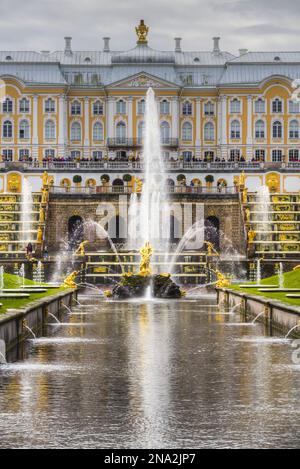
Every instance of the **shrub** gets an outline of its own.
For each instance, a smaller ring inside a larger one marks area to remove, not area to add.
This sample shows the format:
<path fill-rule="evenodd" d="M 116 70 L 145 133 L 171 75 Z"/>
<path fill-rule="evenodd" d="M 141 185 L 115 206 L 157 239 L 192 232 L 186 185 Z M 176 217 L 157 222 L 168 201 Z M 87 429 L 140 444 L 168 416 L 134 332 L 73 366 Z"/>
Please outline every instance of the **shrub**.
<path fill-rule="evenodd" d="M 207 175 L 205 178 L 206 183 L 213 183 L 214 181 L 214 176 L 212 175 Z"/>
<path fill-rule="evenodd" d="M 73 182 L 77 184 L 82 182 L 82 177 L 79 175 L 75 175 L 73 178 Z"/>
<path fill-rule="evenodd" d="M 110 179 L 109 175 L 105 174 L 101 176 L 101 180 L 102 184 L 107 183 L 111 180 Z"/>

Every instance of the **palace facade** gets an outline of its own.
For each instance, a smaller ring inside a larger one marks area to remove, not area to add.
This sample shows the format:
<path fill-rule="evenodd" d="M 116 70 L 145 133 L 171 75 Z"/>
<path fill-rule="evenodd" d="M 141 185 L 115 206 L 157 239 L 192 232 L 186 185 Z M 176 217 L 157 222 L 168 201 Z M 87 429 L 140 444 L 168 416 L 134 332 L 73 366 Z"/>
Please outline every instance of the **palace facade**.
<path fill-rule="evenodd" d="M 178 185 L 179 177 L 185 176 L 187 185 L 205 185 L 208 176 L 213 175 L 215 183 L 222 181 L 229 186 L 233 186 L 235 176 L 245 169 L 248 189 L 253 192 L 260 184 L 277 180 L 278 192 L 298 192 L 300 188 L 300 103 L 292 99 L 294 79 L 300 79 L 300 52 L 250 52 L 242 48 L 237 56 L 221 50 L 219 38 L 213 38 L 212 51 L 183 51 L 180 38 L 175 38 L 174 51 L 157 51 L 148 46 L 147 34 L 139 37 L 136 46 L 128 51 L 111 51 L 109 38 L 104 38 L 103 51 L 73 51 L 70 37 L 65 38 L 65 47 L 63 51 L 20 52 L 10 51 L 0 53 L 1 102 L 0 125 L 0 149 L 2 158 L 0 180 L 0 190 L 9 190 L 9 173 L 26 173 L 37 191 L 40 187 L 40 173 L 47 167 L 55 186 L 73 185 L 74 174 L 81 176 L 82 185 L 99 185 L 104 174 L 109 174 L 112 186 L 116 180 L 120 186 L 125 174 L 141 170 L 146 90 L 151 86 L 155 91 L 160 114 L 161 142 L 170 184 Z"/>

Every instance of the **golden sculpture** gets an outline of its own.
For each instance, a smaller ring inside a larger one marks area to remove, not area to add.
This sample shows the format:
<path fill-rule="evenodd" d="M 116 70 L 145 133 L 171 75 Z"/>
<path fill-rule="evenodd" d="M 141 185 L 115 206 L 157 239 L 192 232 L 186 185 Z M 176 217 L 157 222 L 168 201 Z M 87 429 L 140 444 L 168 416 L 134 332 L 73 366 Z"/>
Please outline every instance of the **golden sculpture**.
<path fill-rule="evenodd" d="M 251 244 L 253 243 L 256 237 L 257 233 L 253 230 L 250 229 L 248 232 L 248 243 Z"/>
<path fill-rule="evenodd" d="M 266 184 L 271 192 L 280 192 L 280 175 L 276 173 L 268 173 L 266 177 Z"/>
<path fill-rule="evenodd" d="M 213 270 L 217 277 L 216 286 L 218 288 L 225 288 L 230 286 L 231 284 L 230 279 L 226 278 L 219 270 Z"/>
<path fill-rule="evenodd" d="M 248 189 L 245 188 L 242 193 L 242 200 L 243 204 L 246 204 L 248 200 Z"/>
<path fill-rule="evenodd" d="M 132 181 L 132 188 L 134 193 L 141 193 L 142 191 L 143 185 L 143 181 L 138 178 L 133 176 Z"/>
<path fill-rule="evenodd" d="M 45 221 L 45 211 L 41 205 L 39 212 L 39 221 L 40 223 L 44 223 Z"/>
<path fill-rule="evenodd" d="M 147 36 L 150 28 L 145 25 L 144 20 L 141 19 L 140 22 L 139 26 L 135 28 L 137 36 L 138 36 L 138 44 L 147 44 Z"/>
<path fill-rule="evenodd" d="M 138 275 L 145 276 L 150 276 L 151 274 L 150 262 L 152 254 L 153 254 L 153 250 L 149 242 L 146 242 L 144 246 L 140 251 L 140 253 L 142 258 L 140 264 L 140 270 Z"/>
<path fill-rule="evenodd" d="M 86 240 L 86 241 L 81 242 L 76 251 L 75 252 L 76 255 L 85 256 L 85 245 L 89 243 L 90 242 Z"/>
<path fill-rule="evenodd" d="M 48 190 L 46 189 L 42 189 L 42 198 L 41 203 L 43 204 L 47 204 L 48 200 Z"/>
<path fill-rule="evenodd" d="M 63 286 L 70 288 L 76 288 L 77 286 L 77 285 L 74 281 L 77 276 L 79 273 L 79 271 L 74 271 L 70 274 L 64 279 Z"/>
<path fill-rule="evenodd" d="M 219 256 L 219 254 L 214 247 L 213 243 L 209 242 L 210 241 L 205 241 L 205 243 L 207 247 L 207 255 L 210 256 Z"/>
<path fill-rule="evenodd" d="M 37 233 L 37 243 L 40 244 L 42 243 L 43 239 L 43 231 L 41 227 L 39 226 Z"/>
<path fill-rule="evenodd" d="M 21 176 L 18 174 L 13 173 L 8 176 L 8 183 L 7 181 L 8 188 L 8 192 L 21 192 Z"/>
<path fill-rule="evenodd" d="M 249 208 L 247 207 L 245 211 L 246 221 L 248 223 L 250 222 L 251 212 Z"/>
<path fill-rule="evenodd" d="M 45 170 L 42 176 L 42 181 L 43 187 L 48 187 L 49 185 L 49 179 L 50 179 L 48 174 Z"/>
<path fill-rule="evenodd" d="M 104 291 L 103 293 L 106 298 L 111 298 L 112 296 L 112 291 L 110 290 L 104 290 Z"/>
<path fill-rule="evenodd" d="M 240 188 L 244 188 L 245 187 L 246 179 L 245 171 L 244 171 L 240 174 L 239 179 L 239 184 Z"/>

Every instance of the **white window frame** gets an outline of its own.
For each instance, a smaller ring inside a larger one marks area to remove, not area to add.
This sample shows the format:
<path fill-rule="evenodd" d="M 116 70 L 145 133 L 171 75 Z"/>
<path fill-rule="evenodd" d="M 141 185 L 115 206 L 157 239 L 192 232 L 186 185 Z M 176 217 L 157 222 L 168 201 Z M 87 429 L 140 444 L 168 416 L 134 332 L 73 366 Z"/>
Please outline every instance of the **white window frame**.
<path fill-rule="evenodd" d="M 82 112 L 82 103 L 77 99 L 76 99 L 72 101 L 70 105 L 70 114 L 73 116 L 81 116 Z"/>
<path fill-rule="evenodd" d="M 44 137 L 46 141 L 51 141 L 56 139 L 56 122 L 52 119 L 47 119 L 44 124 Z M 47 124 L 53 124 L 53 126 L 51 126 L 51 130 L 49 134 L 49 128 Z"/>
<path fill-rule="evenodd" d="M 93 123 L 93 141 L 103 141 L 104 137 L 104 133 L 103 126 L 102 122 L 98 121 L 97 121 Z M 96 129 L 98 133 L 99 131 L 99 135 L 96 135 Z M 101 137 L 99 138 L 95 138 L 99 136 Z"/>
<path fill-rule="evenodd" d="M 213 122 L 207 122 L 204 124 L 203 131 L 204 141 L 214 141 L 215 139 L 215 127 Z"/>
<path fill-rule="evenodd" d="M 50 97 L 49 97 L 45 99 L 44 104 L 44 113 L 47 114 L 51 114 L 56 112 L 56 104 L 54 99 Z M 51 107 L 50 105 L 47 109 L 48 103 L 51 103 Z"/>
<path fill-rule="evenodd" d="M 30 100 L 26 97 L 21 97 L 19 101 L 19 113 L 22 114 L 29 114 L 30 112 Z M 22 108 L 23 103 L 27 103 L 26 107 Z"/>
<path fill-rule="evenodd" d="M 71 123 L 70 132 L 70 138 L 71 142 L 74 142 L 81 141 L 82 137 L 82 129 L 81 122 L 77 121 L 75 121 Z M 76 128 L 76 132 L 78 132 L 75 136 L 78 137 L 79 135 L 79 138 L 74 138 L 74 130 L 75 126 Z"/>
<path fill-rule="evenodd" d="M 19 121 L 19 125 L 18 134 L 19 140 L 29 140 L 30 138 L 30 122 L 26 119 L 22 119 Z M 26 125 L 25 129 L 21 129 L 22 124 L 26 124 Z M 24 132 L 23 136 L 21 136 L 21 131 Z"/>

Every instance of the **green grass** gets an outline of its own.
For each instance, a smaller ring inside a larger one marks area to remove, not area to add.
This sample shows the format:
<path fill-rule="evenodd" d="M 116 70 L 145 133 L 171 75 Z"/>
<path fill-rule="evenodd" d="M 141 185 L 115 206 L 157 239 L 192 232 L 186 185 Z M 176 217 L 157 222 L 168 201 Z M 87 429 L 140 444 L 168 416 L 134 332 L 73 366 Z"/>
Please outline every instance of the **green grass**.
<path fill-rule="evenodd" d="M 261 292 L 256 288 L 247 288 L 245 289 L 241 288 L 237 285 L 231 285 L 231 289 L 245 293 L 250 294 L 281 301 L 288 304 L 295 306 L 300 306 L 300 299 L 294 298 L 287 298 L 286 295 L 289 292 Z M 300 288 L 300 269 L 294 271 L 288 272 L 284 274 L 284 288 Z M 279 282 L 278 276 L 274 276 L 269 278 L 263 279 L 261 282 L 262 289 L 264 285 L 271 285 L 278 286 Z M 249 282 L 248 285 L 255 284 L 258 282 Z"/>
<path fill-rule="evenodd" d="M 28 306 L 32 302 L 38 299 L 49 296 L 67 289 L 64 286 L 59 288 L 51 288 L 44 292 L 40 293 L 33 293 L 27 298 L 13 299 L 15 298 L 0 298 L 0 302 L 3 306 L 0 307 L 0 314 L 4 313 L 9 309 L 15 309 L 22 308 Z M 8 274 L 4 274 L 4 289 L 13 288 L 22 288 L 22 280 L 19 276 Z M 25 285 L 37 285 L 37 283 L 31 280 L 25 279 Z"/>

